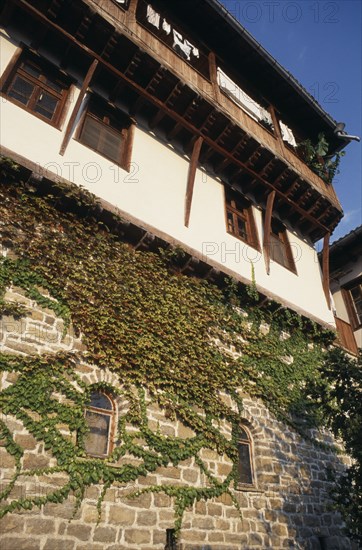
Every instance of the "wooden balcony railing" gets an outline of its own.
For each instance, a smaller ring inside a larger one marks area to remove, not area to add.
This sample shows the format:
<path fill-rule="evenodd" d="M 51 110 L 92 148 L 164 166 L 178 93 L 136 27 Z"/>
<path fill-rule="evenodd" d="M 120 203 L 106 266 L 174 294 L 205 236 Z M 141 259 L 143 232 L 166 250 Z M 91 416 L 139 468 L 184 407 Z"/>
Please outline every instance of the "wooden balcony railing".
<path fill-rule="evenodd" d="M 338 338 L 337 343 L 349 352 L 355 355 L 359 354 L 358 353 L 358 349 L 354 333 L 350 324 L 339 318 L 335 317 Z"/>

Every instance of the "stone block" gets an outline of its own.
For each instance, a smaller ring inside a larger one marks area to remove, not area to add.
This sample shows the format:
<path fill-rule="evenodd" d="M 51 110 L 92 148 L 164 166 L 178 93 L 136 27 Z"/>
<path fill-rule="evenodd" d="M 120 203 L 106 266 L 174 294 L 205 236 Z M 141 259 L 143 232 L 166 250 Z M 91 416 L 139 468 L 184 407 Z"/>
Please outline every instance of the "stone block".
<path fill-rule="evenodd" d="M 3 535 L 7 533 L 19 533 L 23 532 L 24 528 L 24 524 L 25 520 L 23 516 L 19 516 L 15 514 L 8 514 L 0 520 L 0 534 Z"/>
<path fill-rule="evenodd" d="M 109 522 L 120 526 L 130 526 L 134 523 L 136 515 L 135 511 L 127 508 L 115 505 L 111 505 L 109 508 L 109 512 L 108 519 L 109 517 Z"/>
<path fill-rule="evenodd" d="M 11 537 L 7 536 L 1 538 L 0 542 L 2 550 L 40 550 L 42 541 L 41 539 L 20 537 Z M 63 550 L 72 550 L 71 548 Z M 50 550 L 49 548 L 45 550 Z"/>
<path fill-rule="evenodd" d="M 91 506 L 93 505 L 83 504 L 82 509 L 82 519 L 84 522 L 93 524 L 97 522 L 98 520 L 98 510 L 96 506 L 97 505 Z"/>
<path fill-rule="evenodd" d="M 117 530 L 111 527 L 105 527 L 97 526 L 95 529 L 93 537 L 93 541 L 98 542 L 111 543 L 116 541 L 117 534 Z"/>
<path fill-rule="evenodd" d="M 124 531 L 125 540 L 127 543 L 138 544 L 146 544 L 151 542 L 151 531 L 149 530 L 142 529 L 136 528 L 138 529 L 128 529 Z"/>
<path fill-rule="evenodd" d="M 43 519 L 38 517 L 36 518 L 28 518 L 26 521 L 25 529 L 27 533 L 32 534 L 40 534 L 38 535 L 47 534 L 55 534 L 55 522 L 51 519 Z"/>
<path fill-rule="evenodd" d="M 171 507 L 172 501 L 171 497 L 170 497 L 167 495 L 161 493 L 157 493 L 153 495 L 154 505 L 157 507 Z"/>
<path fill-rule="evenodd" d="M 20 445 L 23 449 L 29 450 L 33 450 L 36 448 L 37 444 L 37 440 L 30 434 L 15 434 L 15 442 Z"/>
<path fill-rule="evenodd" d="M 42 550 L 74 550 L 75 546 L 75 541 L 67 539 L 63 538 L 51 538 L 47 539 L 46 543 Z M 20 546 L 18 550 L 23 550 L 21 546 Z"/>
<path fill-rule="evenodd" d="M 157 519 L 157 515 L 155 512 L 149 511 L 142 511 L 137 513 L 137 517 L 136 522 L 137 525 L 146 526 L 152 526 L 156 525 Z"/>
<path fill-rule="evenodd" d="M 30 453 L 25 452 L 23 459 L 23 465 L 24 469 L 32 469 L 45 468 L 50 465 L 49 464 L 50 457 L 45 456 L 40 454 Z"/>
<path fill-rule="evenodd" d="M 161 476 L 168 478 L 176 479 L 180 479 L 181 474 L 179 469 L 177 467 L 173 467 L 169 466 L 171 467 L 161 467 L 157 469 L 156 473 Z"/>
<path fill-rule="evenodd" d="M 147 493 L 144 493 L 139 496 L 135 497 L 128 497 L 127 500 L 127 505 L 130 506 L 139 508 L 143 509 L 147 509 L 151 507 L 152 498 L 151 494 Z"/>
<path fill-rule="evenodd" d="M 198 471 L 194 469 L 184 469 L 186 470 L 182 470 L 182 478 L 183 480 L 191 483 L 195 483 L 198 481 L 199 477 L 199 471 Z"/>
<path fill-rule="evenodd" d="M 214 529 L 214 522 L 213 518 L 207 516 L 205 517 L 195 517 L 192 522 L 193 529 L 194 528 L 206 530 L 210 530 Z"/>
<path fill-rule="evenodd" d="M 67 535 L 75 537 L 80 540 L 85 541 L 89 540 L 91 535 L 91 530 L 92 530 L 91 526 L 75 523 L 70 523 L 67 528 Z"/>
<path fill-rule="evenodd" d="M 209 515 L 212 516 L 221 516 L 222 514 L 222 506 L 218 504 L 210 503 L 208 503 L 207 506 L 207 510 Z"/>
<path fill-rule="evenodd" d="M 74 510 L 74 502 L 69 499 L 61 503 L 48 503 L 43 506 L 43 511 L 44 515 L 56 517 L 66 519 L 79 519 L 80 517 L 80 510 L 78 510 L 73 518 Z"/>
<path fill-rule="evenodd" d="M 0 448 L 0 469 L 9 468 L 13 469 L 15 466 L 15 460 L 12 455 L 9 454 L 4 448 Z"/>
<path fill-rule="evenodd" d="M 194 542 L 203 541 L 206 539 L 206 533 L 203 531 L 197 531 L 193 529 L 191 530 L 182 530 L 181 533 L 181 541 L 190 541 Z"/>

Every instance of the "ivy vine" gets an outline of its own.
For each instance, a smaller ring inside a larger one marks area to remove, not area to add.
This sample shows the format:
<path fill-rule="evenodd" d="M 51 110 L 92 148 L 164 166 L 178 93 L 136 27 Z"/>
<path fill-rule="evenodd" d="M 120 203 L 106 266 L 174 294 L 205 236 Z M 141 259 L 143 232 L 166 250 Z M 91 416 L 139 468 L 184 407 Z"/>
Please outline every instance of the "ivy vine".
<path fill-rule="evenodd" d="M 211 449 L 235 462 L 237 458 L 235 435 L 228 439 L 218 427 L 220 420 L 228 422 L 236 433 L 242 409 L 240 390 L 263 400 L 280 419 L 295 425 L 298 417 L 314 424 L 318 419 L 318 407 L 305 390 L 307 383 L 318 380 L 325 349 L 333 339 L 333 334 L 273 302 L 260 307 L 254 279 L 250 288 L 243 292 L 231 279 L 223 290 L 208 282 L 180 274 L 171 265 L 181 251 L 153 253 L 134 250 L 118 238 L 116 217 L 107 225 L 98 215 L 100 207 L 91 195 L 74 187 L 29 185 L 18 180 L 10 168 L 3 168 L 0 192 L 1 244 L 12 253 L 0 259 L 0 315 L 24 316 L 28 311 L 21 305 L 4 301 L 6 289 L 12 285 L 22 288 L 27 297 L 63 319 L 66 332 L 71 320 L 82 339 L 87 351 L 31 356 L 0 354 L 0 371 L 16 373 L 17 379 L 0 393 L 0 404 L 3 415 L 14 415 L 51 454 L 55 462 L 53 466 L 31 470 L 23 468 L 24 450 L 15 440 L 3 419 L 0 424 L 1 436 L 7 451 L 15 460 L 14 477 L 0 496 L 3 503 L 1 514 L 76 497 L 76 506 L 80 506 L 87 487 L 94 485 L 104 486 L 98 504 L 99 513 L 107 489 L 117 483 L 133 482 L 160 467 L 175 466 L 192 457 L 209 482 L 207 487 L 164 485 L 149 486 L 141 491 L 167 494 L 175 500 L 175 528 L 180 529 L 184 511 L 195 503 L 228 493 L 237 507 L 233 492 L 236 468 L 222 481 L 208 469 L 200 454 L 202 449 Z M 77 374 L 78 365 L 83 362 L 111 371 L 118 377 L 119 386 L 107 388 L 125 398 L 130 406 L 120 417 L 114 450 L 106 460 L 85 456 L 84 441 L 87 431 L 84 414 L 92 390 Z M 66 479 L 63 486 L 46 495 L 11 499 L 11 491 L 20 476 L 38 476 L 62 471 Z M 193 430 L 194 436 L 187 438 L 166 436 L 149 428 L 147 416 L 148 399 Z M 226 393 L 232 398 L 233 406 L 227 406 L 221 396 Z M 269 331 L 260 331 L 261 324 L 269 324 Z M 288 338 L 281 338 L 281 330 L 288 331 Z M 137 464 L 126 460 L 128 456 L 138 459 Z M 73 438 L 62 432 L 64 424 Z"/>

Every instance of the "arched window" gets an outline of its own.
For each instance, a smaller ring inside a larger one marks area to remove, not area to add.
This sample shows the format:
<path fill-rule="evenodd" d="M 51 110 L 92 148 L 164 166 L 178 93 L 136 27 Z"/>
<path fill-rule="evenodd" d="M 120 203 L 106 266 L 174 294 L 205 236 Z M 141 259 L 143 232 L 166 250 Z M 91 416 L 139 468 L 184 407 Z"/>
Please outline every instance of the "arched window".
<path fill-rule="evenodd" d="M 254 485 L 254 474 L 252 460 L 252 443 L 251 438 L 247 430 L 243 426 L 239 426 L 238 441 L 238 475 L 237 482 L 239 486 L 248 485 L 246 486 Z"/>
<path fill-rule="evenodd" d="M 89 428 L 89 431 L 85 439 L 85 449 L 88 454 L 93 456 L 102 457 L 108 456 L 111 451 L 111 435 L 113 427 L 114 415 L 114 408 L 111 399 L 105 394 L 101 392 L 95 391 L 91 393 L 90 402 L 86 409 L 85 414 L 86 422 Z"/>

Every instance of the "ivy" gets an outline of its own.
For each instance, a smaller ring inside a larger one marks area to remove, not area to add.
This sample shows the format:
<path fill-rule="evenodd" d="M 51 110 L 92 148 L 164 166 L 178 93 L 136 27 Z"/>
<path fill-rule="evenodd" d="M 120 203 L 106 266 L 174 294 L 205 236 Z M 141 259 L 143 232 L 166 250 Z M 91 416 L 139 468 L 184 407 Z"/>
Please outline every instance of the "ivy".
<path fill-rule="evenodd" d="M 0 258 L 0 313 L 14 316 L 27 314 L 21 304 L 7 304 L 4 298 L 7 287 L 20 287 L 28 299 L 51 311 L 63 320 L 65 332 L 72 322 L 75 332 L 81 335 L 87 351 L 27 356 L 0 354 L 0 371 L 17 373 L 15 382 L 1 391 L 0 404 L 3 415 L 13 415 L 50 452 L 56 464 L 51 467 L 28 470 L 23 467 L 23 450 L 13 439 L 4 421 L 0 427 L 7 452 L 14 457 L 16 465 L 13 479 L 3 494 L 4 503 L 1 514 L 54 502 L 61 502 L 74 494 L 76 508 L 80 506 L 87 487 L 95 485 L 103 486 L 97 506 L 100 515 L 107 490 L 115 484 L 132 483 L 161 467 L 176 466 L 192 458 L 208 481 L 208 487 L 166 485 L 148 486 L 140 492 L 163 492 L 174 499 L 176 529 L 181 529 L 183 513 L 196 502 L 229 494 L 237 507 L 232 491 L 235 483 L 236 468 L 223 481 L 210 471 L 202 457 L 202 449 L 213 450 L 235 462 L 237 458 L 235 437 L 242 407 L 239 390 L 261 399 L 281 419 L 295 426 L 295 417 L 304 415 L 311 423 L 319 419 L 313 401 L 305 389 L 308 381 L 315 383 L 321 378 L 319 368 L 332 335 L 318 326 L 273 302 L 260 306 L 253 270 L 251 286 L 246 290 L 229 278 L 223 290 L 206 281 L 181 275 L 176 269 L 183 251 L 170 249 L 156 253 L 136 251 L 118 239 L 118 216 L 110 216 L 107 223 L 102 219 L 100 206 L 90 194 L 73 186 L 30 186 L 9 176 L 4 176 L 0 192 L 1 236 L 3 245 L 11 248 L 11 255 Z M 84 410 L 95 386 L 113 392 L 129 404 L 127 411 L 121 412 L 117 428 L 115 448 L 107 460 L 88 457 L 83 447 L 87 431 Z M 64 474 L 64 485 L 46 495 L 22 499 L 10 498 L 11 490 L 21 475 L 36 476 L 55 473 Z M 170 419 L 177 419 L 195 434 L 187 438 L 168 436 L 149 428 L 147 409 L 150 403 L 157 404 Z M 77 373 L 78 364 L 86 362 L 111 371 L 118 380 L 117 387 L 105 383 L 88 388 Z M 222 420 L 231 426 L 231 437 L 227 438 L 219 427 Z M 261 324 L 269 324 L 269 331 L 260 331 Z M 224 394 L 230 397 L 232 405 L 226 405 Z M 281 339 L 281 330 L 289 334 Z"/>

